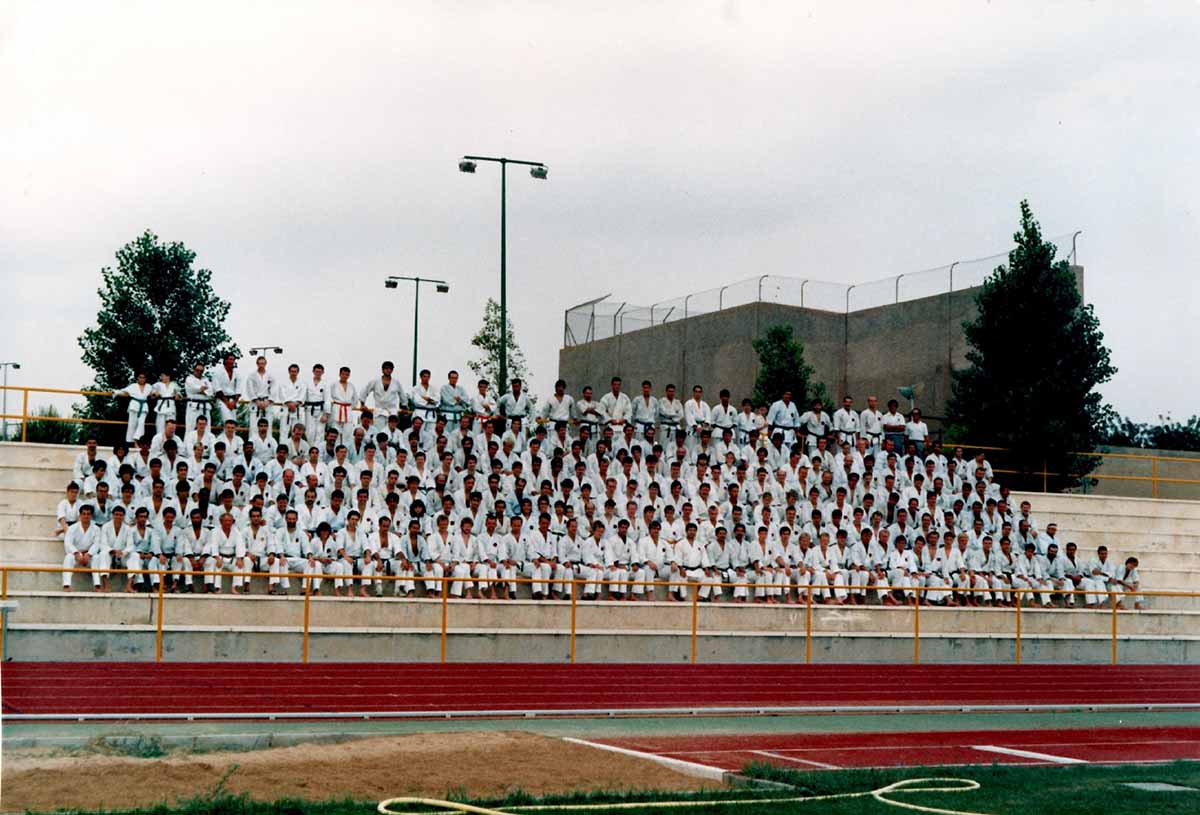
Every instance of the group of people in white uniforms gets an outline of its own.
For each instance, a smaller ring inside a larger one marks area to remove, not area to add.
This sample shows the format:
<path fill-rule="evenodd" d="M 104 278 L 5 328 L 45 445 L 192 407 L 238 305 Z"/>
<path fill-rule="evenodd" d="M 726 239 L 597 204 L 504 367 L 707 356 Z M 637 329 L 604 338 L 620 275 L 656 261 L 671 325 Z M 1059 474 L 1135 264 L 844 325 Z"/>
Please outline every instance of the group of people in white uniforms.
<path fill-rule="evenodd" d="M 873 396 L 861 412 L 847 396 L 831 417 L 818 402 L 802 411 L 787 392 L 770 405 L 732 404 L 727 388 L 711 406 L 698 385 L 681 401 L 671 384 L 656 396 L 649 381 L 631 399 L 617 376 L 598 400 L 589 386 L 573 397 L 562 380 L 536 407 L 518 380 L 498 398 L 484 380 L 469 394 L 454 371 L 437 387 L 426 370 L 412 389 L 397 382 L 391 362 L 361 389 L 344 366 L 329 385 L 319 364 L 302 380 L 296 364 L 277 380 L 260 356 L 251 375 L 242 378 L 232 355 L 210 376 L 198 365 L 179 394 L 167 377 L 152 387 L 174 395 L 144 396 L 145 377 L 129 388 L 131 423 L 145 418 L 135 395 L 155 409 L 159 457 L 176 401 L 187 402 L 185 422 L 174 429 L 196 445 L 194 474 L 207 461 L 217 464 L 208 506 L 231 480 L 230 461 L 244 465 L 230 524 L 244 538 L 249 524 L 249 497 L 259 492 L 269 542 L 288 524 L 273 500 L 280 492 L 302 519 L 290 535 L 290 554 L 271 542 L 239 557 L 236 542 L 201 563 L 249 563 L 277 570 L 269 590 L 287 591 L 289 571 L 333 581 L 334 592 L 385 588 L 379 577 L 393 577 L 397 593 L 439 592 L 444 578 L 451 596 L 516 596 L 516 579 L 533 580 L 534 597 L 558 597 L 577 579 L 583 595 L 635 599 L 655 595 L 648 585 L 683 575 L 700 599 L 797 603 L 810 592 L 816 602 L 977 604 L 1011 602 L 1012 591 L 1044 605 L 1070 585 L 1083 592 L 1125 584 L 1112 564 L 1072 576 L 1052 532 L 1039 528 L 1027 510 L 1009 506 L 984 457 L 945 456 L 916 411 L 905 417 L 893 399 L 881 413 Z M 247 440 L 236 434 L 240 405 L 252 427 Z M 190 487 L 177 502 L 180 523 L 193 493 Z M 222 524 L 206 511 L 201 525 L 211 533 Z M 318 511 L 331 527 L 318 546 Z M 160 467 L 167 481 L 175 480 L 177 460 Z M 345 547 L 336 545 L 346 534 L 351 509 L 357 514 Z M 220 437 L 201 427 L 214 412 Z M 146 452 L 134 478 L 145 481 Z M 313 506 L 304 506 L 307 488 L 314 488 Z M 331 511 L 335 491 L 341 493 L 341 507 Z"/>

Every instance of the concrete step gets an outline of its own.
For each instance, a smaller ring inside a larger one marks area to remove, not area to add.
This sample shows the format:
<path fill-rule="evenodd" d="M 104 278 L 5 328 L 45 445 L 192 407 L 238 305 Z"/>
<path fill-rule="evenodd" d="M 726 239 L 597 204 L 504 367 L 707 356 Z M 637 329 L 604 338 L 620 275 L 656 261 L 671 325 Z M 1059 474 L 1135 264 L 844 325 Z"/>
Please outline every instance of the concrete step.
<path fill-rule="evenodd" d="M 9 657 L 18 660 L 155 660 L 156 627 L 12 623 L 8 643 Z M 168 627 L 163 634 L 163 661 L 248 661 L 299 662 L 304 639 L 297 628 Z M 326 628 L 309 632 L 309 661 L 437 662 L 441 655 L 440 631 L 393 628 Z M 569 662 L 572 641 L 567 628 L 535 632 L 523 629 L 454 629 L 445 639 L 447 662 Z M 577 632 L 574 643 L 577 662 L 680 663 L 690 661 L 692 640 L 690 631 L 626 631 L 609 628 Z M 696 639 L 698 662 L 780 663 L 805 661 L 807 640 L 803 631 L 750 632 L 701 630 Z M 811 639 L 811 660 L 815 663 L 873 662 L 896 663 L 913 659 L 912 634 L 814 634 Z M 1011 634 L 922 634 L 920 649 L 922 663 L 1011 662 L 1015 660 L 1015 636 Z M 1065 663 L 1108 664 L 1112 655 L 1110 634 L 1070 636 L 1022 634 L 1020 659 L 1025 663 Z M 1118 662 L 1130 664 L 1200 664 L 1200 637 L 1118 634 Z"/>
<path fill-rule="evenodd" d="M 1191 520 L 1200 522 L 1200 502 L 1196 501 L 1069 494 L 1012 492 L 1014 508 L 1019 507 L 1021 501 L 1029 500 L 1035 515 L 1095 514 L 1108 515 L 1134 515 L 1166 517 Z"/>
<path fill-rule="evenodd" d="M 0 509 L 8 510 L 16 512 L 54 512 L 59 502 L 66 497 L 65 483 L 56 489 L 13 487 L 0 487 Z"/>
<path fill-rule="evenodd" d="M 16 487 L 34 489 L 49 489 L 63 491 L 71 479 L 70 470 L 61 468 L 42 465 L 20 466 L 9 466 L 0 467 L 0 487 Z"/>
<path fill-rule="evenodd" d="M 70 627 L 92 625 L 129 626 L 156 624 L 157 596 L 113 593 L 9 592 L 19 602 L 20 621 Z M 300 596 L 169 595 L 164 598 L 164 626 L 303 628 L 304 598 Z M 440 630 L 443 609 L 440 599 L 342 598 L 322 596 L 309 599 L 309 625 L 314 628 Z M 571 602 L 451 600 L 446 607 L 447 629 L 551 631 L 570 628 Z M 690 603 L 582 601 L 575 605 L 576 631 L 606 630 L 690 632 L 692 611 Z M 697 630 L 739 632 L 804 632 L 807 623 L 805 606 L 716 603 L 697 607 Z M 824 634 L 910 634 L 915 628 L 912 608 L 818 605 L 812 609 L 812 632 Z M 1016 630 L 1015 609 L 925 607 L 920 611 L 921 634 L 1007 634 Z M 1052 636 L 1097 636 L 1111 634 L 1112 614 L 1105 610 L 1023 608 L 1022 632 Z M 1186 610 L 1127 612 L 1119 614 L 1118 630 L 1126 635 L 1187 636 L 1200 633 L 1200 604 Z"/>
<path fill-rule="evenodd" d="M 37 537 L 45 534 L 56 527 L 56 520 L 53 512 L 27 512 L 10 509 L 0 509 L 0 541 L 12 537 Z"/>
<path fill-rule="evenodd" d="M 0 442 L 0 468 L 41 465 L 56 468 L 69 472 L 78 454 L 86 449 L 80 445 L 64 445 L 12 442 Z"/>
<path fill-rule="evenodd" d="M 1101 545 L 1105 545 L 1112 551 L 1118 550 L 1139 556 L 1143 553 L 1156 552 L 1183 554 L 1200 553 L 1200 532 L 1193 534 L 1168 534 L 1143 532 L 1087 531 L 1060 527 L 1058 537 L 1062 545 L 1069 541 L 1074 541 L 1089 554 Z"/>

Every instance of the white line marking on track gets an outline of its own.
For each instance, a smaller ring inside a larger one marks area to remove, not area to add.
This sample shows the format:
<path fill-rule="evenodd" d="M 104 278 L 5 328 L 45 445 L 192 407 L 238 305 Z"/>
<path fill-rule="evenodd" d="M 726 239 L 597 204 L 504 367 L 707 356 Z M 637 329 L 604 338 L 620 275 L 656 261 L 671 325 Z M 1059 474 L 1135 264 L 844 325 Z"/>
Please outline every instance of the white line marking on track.
<path fill-rule="evenodd" d="M 1090 763 L 1084 760 L 1038 752 L 1017 749 L 991 745 L 973 745 L 971 749 L 1048 762 L 1060 764 L 1085 764 Z"/>
<path fill-rule="evenodd" d="M 568 737 L 564 737 L 563 741 L 567 742 L 653 761 L 669 768 L 688 775 L 712 780 L 723 781 L 727 771 L 720 768 L 646 752 L 629 749 L 606 744 Z"/>
<path fill-rule="evenodd" d="M 838 766 L 817 761 L 792 757 L 769 751 L 761 750 L 749 750 L 748 752 L 780 760 L 808 765 L 823 769 L 835 770 L 843 768 Z"/>

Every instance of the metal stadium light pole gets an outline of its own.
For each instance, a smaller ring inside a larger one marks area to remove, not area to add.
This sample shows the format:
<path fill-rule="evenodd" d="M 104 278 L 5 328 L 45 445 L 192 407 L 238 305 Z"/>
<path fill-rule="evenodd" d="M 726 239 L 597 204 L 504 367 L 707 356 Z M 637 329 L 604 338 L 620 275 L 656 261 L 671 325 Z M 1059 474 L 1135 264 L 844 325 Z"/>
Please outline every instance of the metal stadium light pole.
<path fill-rule="evenodd" d="M 0 435 L 0 440 L 7 441 L 8 437 L 7 400 L 7 377 L 9 368 L 16 370 L 20 370 L 21 366 L 18 362 L 0 362 L 0 369 L 3 369 L 3 392 L 2 402 L 3 406 L 0 411 L 5 417 L 2 421 L 2 425 L 3 431 Z"/>
<path fill-rule="evenodd" d="M 495 157 L 464 155 L 458 165 L 460 172 L 473 174 L 479 161 L 499 163 L 501 167 L 501 254 L 500 277 L 500 366 L 499 377 L 500 381 L 497 385 L 497 392 L 504 392 L 508 384 L 507 365 L 507 304 L 506 281 L 506 169 L 508 164 L 516 164 L 530 167 L 530 175 L 537 180 L 546 180 L 548 176 L 548 169 L 544 163 L 535 161 L 515 160 L 503 157 Z"/>
<path fill-rule="evenodd" d="M 437 293 L 449 293 L 449 284 L 445 281 L 418 277 L 390 276 L 384 279 L 385 288 L 396 289 L 400 280 L 414 282 L 415 297 L 414 302 L 413 347 L 412 378 L 411 385 L 415 386 L 417 380 L 418 362 L 419 288 L 422 282 L 435 284 Z"/>

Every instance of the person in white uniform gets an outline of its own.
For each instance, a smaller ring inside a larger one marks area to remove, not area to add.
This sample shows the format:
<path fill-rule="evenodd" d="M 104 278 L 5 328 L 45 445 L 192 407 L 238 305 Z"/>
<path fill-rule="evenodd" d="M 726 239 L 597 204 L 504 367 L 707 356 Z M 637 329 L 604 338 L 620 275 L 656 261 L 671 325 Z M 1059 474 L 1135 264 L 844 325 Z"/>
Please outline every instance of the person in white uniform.
<path fill-rule="evenodd" d="M 204 561 L 203 570 L 208 573 L 204 575 L 205 592 L 221 593 L 222 576 L 212 573 L 222 571 L 233 571 L 232 584 L 232 593 L 241 594 L 245 579 L 243 572 L 245 570 L 247 549 L 243 536 L 234 523 L 235 519 L 230 512 L 222 512 L 216 527 L 210 530 L 204 553 Z"/>
<path fill-rule="evenodd" d="M 319 363 L 313 365 L 311 381 L 305 383 L 304 400 L 304 436 L 315 441 L 322 439 L 332 410 L 328 385 L 323 380 L 324 366 Z M 286 436 L 291 437 L 293 426 L 289 426 L 286 433 L 280 433 L 281 439 Z"/>
<path fill-rule="evenodd" d="M 792 393 L 789 389 L 784 391 L 780 399 L 776 401 L 770 406 L 766 418 L 766 423 L 771 433 L 778 429 L 784 433 L 784 443 L 788 445 L 795 443 L 801 424 L 801 418 L 797 407 L 792 400 Z M 751 438 L 750 443 L 754 443 L 755 439 Z"/>
<path fill-rule="evenodd" d="M 1135 557 L 1128 557 L 1123 565 L 1118 568 L 1110 584 L 1113 590 L 1127 592 L 1129 593 L 1116 597 L 1116 609 L 1125 609 L 1124 602 L 1131 601 L 1135 610 L 1142 610 L 1144 606 L 1144 597 L 1139 593 L 1141 581 L 1138 572 L 1139 560 Z"/>
<path fill-rule="evenodd" d="M 184 393 L 187 401 L 185 415 L 185 433 L 195 429 L 197 418 L 201 416 L 209 420 L 213 391 L 212 384 L 205 375 L 205 369 L 203 364 L 199 362 L 193 365 L 192 372 L 185 380 Z"/>
<path fill-rule="evenodd" d="M 848 443 L 852 448 L 856 446 L 858 436 L 860 432 L 860 416 L 853 408 L 853 398 L 847 394 L 842 401 L 842 407 L 835 411 L 833 418 L 833 428 L 839 445 Z"/>
<path fill-rule="evenodd" d="M 1109 583 L 1116 577 L 1116 565 L 1108 556 L 1107 546 L 1100 546 L 1095 557 L 1088 561 L 1084 569 L 1084 576 L 1080 582 L 1080 589 L 1089 593 L 1085 595 L 1087 608 L 1099 608 L 1108 602 Z"/>
<path fill-rule="evenodd" d="M 149 411 L 149 404 L 153 389 L 147 383 L 146 373 L 138 371 L 134 382 L 122 389 L 114 392 L 113 396 L 123 396 L 128 397 L 126 439 L 131 445 L 141 439 L 145 434 L 145 426 Z"/>
<path fill-rule="evenodd" d="M 97 537 L 98 527 L 92 522 L 94 511 L 91 503 L 85 503 L 78 509 L 78 520 L 69 526 L 64 537 L 64 553 L 63 570 L 78 568 L 84 569 L 93 567 L 91 551 Z M 62 575 L 63 591 L 71 591 L 73 571 L 64 571 Z M 99 587 L 99 575 L 93 575 L 94 585 Z"/>
<path fill-rule="evenodd" d="M 867 441 L 867 452 L 877 457 L 882 447 L 884 433 L 882 420 L 884 415 L 878 410 L 878 398 L 873 395 L 867 397 L 867 408 L 860 413 L 859 422 L 860 433 Z"/>
<path fill-rule="evenodd" d="M 353 411 L 360 402 L 359 394 L 355 385 L 350 381 L 351 369 L 347 366 L 340 366 L 339 371 L 339 379 L 330 387 L 329 400 L 331 407 L 331 422 L 337 430 L 339 442 L 349 447 L 353 442 L 355 425 Z"/>
<path fill-rule="evenodd" d="M 263 417 L 268 421 L 268 432 L 271 432 L 276 411 L 273 404 L 278 396 L 275 375 L 267 371 L 267 358 L 260 354 L 255 361 L 255 370 L 245 377 L 243 396 L 248 405 L 248 425 L 252 434 L 258 426 L 258 420 Z"/>
<path fill-rule="evenodd" d="M 384 431 L 388 426 L 388 421 L 391 416 L 397 416 L 403 404 L 408 401 L 402 384 L 393 376 L 394 364 L 390 361 L 383 361 L 380 376 L 369 381 L 364 387 L 359 397 L 361 403 L 365 405 L 369 397 L 372 404 L 373 431 Z"/>
<path fill-rule="evenodd" d="M 154 405 L 155 415 L 156 438 L 164 436 L 166 424 L 168 420 L 174 421 L 177 416 L 177 403 L 181 398 L 181 394 L 178 384 L 172 381 L 170 373 L 163 372 L 153 387 L 151 396 Z M 156 454 L 152 448 L 152 455 Z"/>
<path fill-rule="evenodd" d="M 631 420 L 632 410 L 632 404 L 628 396 L 621 391 L 622 385 L 622 379 L 618 376 L 613 376 L 610 383 L 610 392 L 601 397 L 600 404 L 607 423 L 615 428 L 614 433 L 621 429 L 625 423 Z"/>
<path fill-rule="evenodd" d="M 237 416 L 238 403 L 243 393 L 241 376 L 236 372 L 236 357 L 232 354 L 226 354 L 222 366 L 216 369 L 212 376 L 212 386 L 220 417 L 219 426 L 223 426 L 225 421 L 232 419 L 236 422 Z"/>

